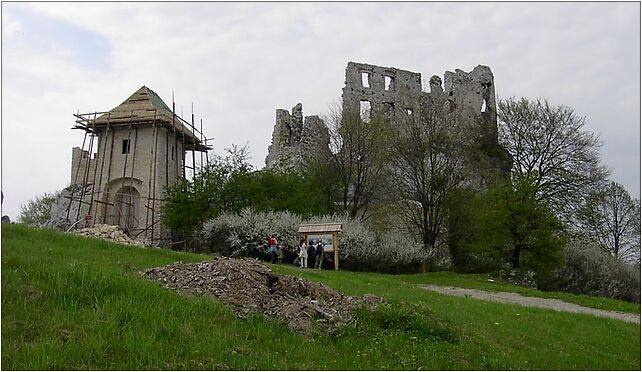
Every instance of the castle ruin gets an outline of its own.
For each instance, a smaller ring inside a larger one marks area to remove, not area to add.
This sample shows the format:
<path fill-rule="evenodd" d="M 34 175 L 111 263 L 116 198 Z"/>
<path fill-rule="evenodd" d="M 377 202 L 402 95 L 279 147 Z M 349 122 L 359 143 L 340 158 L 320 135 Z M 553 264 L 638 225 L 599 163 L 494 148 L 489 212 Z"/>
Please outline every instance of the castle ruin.
<path fill-rule="evenodd" d="M 267 168 L 288 171 L 301 169 L 312 159 L 330 159 L 331 155 L 329 147 L 330 137 L 327 129 L 322 119 L 315 115 L 303 117 L 302 104 L 299 103 L 292 108 L 291 113 L 284 109 L 276 109 L 276 121 L 266 160 Z"/>
<path fill-rule="evenodd" d="M 454 72 L 446 71 L 443 81 L 439 76 L 433 75 L 429 81 L 429 92 L 423 91 L 421 74 L 392 67 L 384 67 L 362 63 L 348 62 L 345 74 L 345 85 L 342 91 L 342 113 L 359 113 L 364 120 L 374 115 L 381 115 L 389 120 L 393 125 L 409 115 L 417 115 L 421 109 L 429 109 L 438 112 L 453 123 L 453 130 L 468 140 L 476 143 L 481 150 L 467 162 L 475 175 L 474 180 L 469 180 L 471 184 L 482 184 L 486 178 L 496 174 L 509 174 L 510 162 L 500 148 L 498 157 L 496 150 L 500 147 L 498 141 L 494 78 L 490 67 L 479 65 L 469 73 L 458 69 Z M 285 110 L 277 110 L 276 122 L 266 161 L 266 168 L 281 168 L 285 163 L 291 168 L 305 164 L 297 154 L 306 152 L 305 143 L 312 142 L 308 136 L 316 138 L 329 138 L 327 126 L 317 117 L 312 117 L 316 123 L 305 132 L 301 130 L 301 105 L 299 104 L 292 109 L 291 115 Z M 325 148 L 317 153 L 325 153 Z M 291 161 L 292 157 L 299 160 Z"/>

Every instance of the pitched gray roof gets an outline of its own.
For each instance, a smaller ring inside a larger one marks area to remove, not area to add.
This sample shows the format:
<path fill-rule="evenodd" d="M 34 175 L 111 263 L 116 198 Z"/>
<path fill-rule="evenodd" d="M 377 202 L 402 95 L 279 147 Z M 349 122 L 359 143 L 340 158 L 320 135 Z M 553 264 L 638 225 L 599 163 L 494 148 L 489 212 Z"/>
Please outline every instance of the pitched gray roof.
<path fill-rule="evenodd" d="M 201 142 L 199 137 L 193 134 L 188 122 L 176 115 L 155 92 L 146 86 L 142 86 L 122 103 L 108 112 L 103 114 L 88 124 L 91 126 L 100 126 L 125 124 L 138 125 L 146 125 L 154 123 L 175 129 L 181 135 L 185 136 L 187 149 L 193 145 L 197 151 L 205 151 L 206 147 Z"/>

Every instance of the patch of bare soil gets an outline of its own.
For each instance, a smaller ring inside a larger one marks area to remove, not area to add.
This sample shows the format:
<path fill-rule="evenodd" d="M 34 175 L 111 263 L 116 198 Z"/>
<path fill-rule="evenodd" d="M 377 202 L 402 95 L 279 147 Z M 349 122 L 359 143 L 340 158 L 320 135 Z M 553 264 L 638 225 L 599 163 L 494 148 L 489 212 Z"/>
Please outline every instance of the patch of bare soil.
<path fill-rule="evenodd" d="M 510 292 L 493 292 L 474 289 L 451 287 L 432 285 L 419 285 L 419 287 L 425 289 L 448 295 L 464 297 L 470 297 L 482 300 L 522 305 L 522 306 L 535 307 L 559 311 L 588 314 L 596 316 L 612 318 L 632 323 L 640 324 L 640 314 L 634 314 L 615 311 L 602 310 L 586 307 L 556 299 L 550 299 L 544 298 L 523 296 L 519 294 Z"/>
<path fill-rule="evenodd" d="M 369 295 L 357 297 L 346 296 L 322 284 L 295 277 L 276 274 L 269 267 L 254 259 L 215 258 L 211 261 L 190 264 L 176 263 L 161 267 L 149 269 L 141 274 L 148 279 L 159 282 L 166 288 L 197 295 L 209 295 L 214 296 L 231 306 L 239 316 L 245 317 L 254 311 L 280 320 L 292 330 L 309 335 L 314 325 L 320 323 L 329 330 L 349 321 L 353 310 L 361 306 L 374 307 L 381 302 L 379 298 Z"/>

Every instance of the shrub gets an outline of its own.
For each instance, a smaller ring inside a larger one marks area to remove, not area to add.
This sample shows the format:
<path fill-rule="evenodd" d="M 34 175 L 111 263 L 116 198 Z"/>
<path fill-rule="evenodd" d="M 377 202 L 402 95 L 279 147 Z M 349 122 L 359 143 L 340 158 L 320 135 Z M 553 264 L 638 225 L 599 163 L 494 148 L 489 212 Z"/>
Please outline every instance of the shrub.
<path fill-rule="evenodd" d="M 560 289 L 570 292 L 613 298 L 640 303 L 640 273 L 638 269 L 622 261 L 603 251 L 597 244 L 588 241 L 576 240 L 567 244 L 564 251 L 566 264 L 557 273 Z"/>
<path fill-rule="evenodd" d="M 52 205 L 55 203 L 61 192 L 57 191 L 52 194 L 46 193 L 33 199 L 28 201 L 26 205 L 21 205 L 21 210 L 19 218 L 19 221 L 24 224 L 35 227 L 39 227 L 46 223 L 50 218 Z"/>
<path fill-rule="evenodd" d="M 394 232 L 377 235 L 364 224 L 348 217 L 335 215 L 318 217 L 313 217 L 307 220 L 289 212 L 262 212 L 247 208 L 236 214 L 223 214 L 206 222 L 200 234 L 203 247 L 209 251 L 231 256 L 265 257 L 262 253 L 268 234 L 276 234 L 287 260 L 294 257 L 299 239 L 298 228 L 300 223 L 313 223 L 342 222 L 339 249 L 341 268 L 359 271 L 398 272 L 406 272 L 414 270 L 419 263 L 428 259 L 429 255 L 423 248 L 421 244 L 404 235 Z"/>

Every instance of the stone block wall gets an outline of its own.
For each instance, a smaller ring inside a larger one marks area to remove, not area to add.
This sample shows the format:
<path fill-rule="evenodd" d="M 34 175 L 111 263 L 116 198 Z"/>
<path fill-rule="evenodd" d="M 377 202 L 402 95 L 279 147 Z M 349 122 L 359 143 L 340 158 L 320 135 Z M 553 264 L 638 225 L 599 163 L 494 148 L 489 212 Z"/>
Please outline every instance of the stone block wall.
<path fill-rule="evenodd" d="M 272 141 L 268 148 L 268 154 L 266 158 L 266 168 L 284 171 L 299 171 L 312 159 L 327 159 L 331 156 L 329 148 L 330 137 L 327 128 L 322 119 L 315 115 L 303 117 L 302 104 L 299 103 L 292 108 L 292 113 L 283 109 L 277 109 L 275 124 L 272 136 Z"/>
<path fill-rule="evenodd" d="M 371 111 L 369 116 L 381 114 L 392 119 L 398 115 L 412 113 L 417 111 L 422 90 L 421 81 L 421 74 L 392 67 L 383 67 L 362 63 L 349 62 L 345 74 L 345 86 L 342 93 L 343 113 L 361 113 L 369 106 Z"/>

